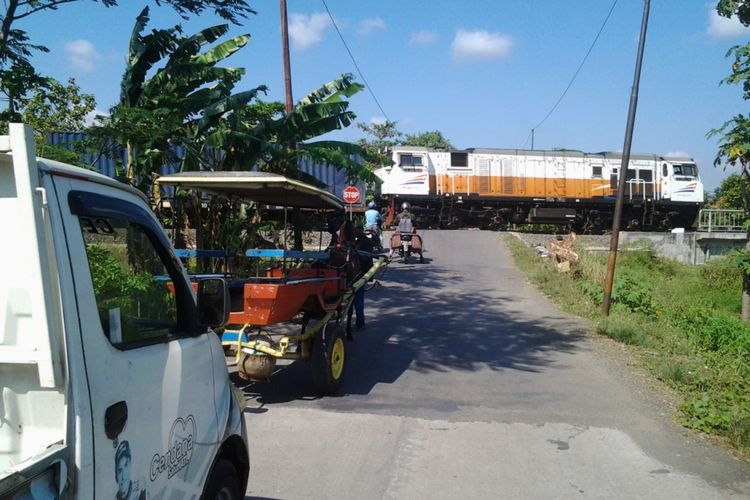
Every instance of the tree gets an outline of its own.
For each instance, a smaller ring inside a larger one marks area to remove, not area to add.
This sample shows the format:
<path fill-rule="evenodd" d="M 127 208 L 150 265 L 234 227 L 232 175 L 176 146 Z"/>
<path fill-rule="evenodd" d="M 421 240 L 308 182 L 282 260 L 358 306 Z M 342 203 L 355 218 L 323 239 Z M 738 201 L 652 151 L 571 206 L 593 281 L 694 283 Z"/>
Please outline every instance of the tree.
<path fill-rule="evenodd" d="M 249 35 L 238 35 L 203 51 L 205 46 L 216 41 L 228 31 L 228 25 L 224 24 L 207 28 L 192 36 L 184 36 L 180 25 L 166 29 L 155 29 L 144 35 L 149 19 L 149 10 L 147 6 L 137 18 L 130 41 L 127 65 L 121 81 L 120 102 L 110 110 L 110 116 L 106 124 L 92 130 L 101 145 L 126 145 L 128 162 L 125 175 L 131 183 L 138 183 L 143 192 L 149 192 L 152 177 L 164 163 L 177 159 L 173 157 L 174 145 L 183 145 L 186 150 L 185 163 L 196 169 L 202 164 L 202 147 L 196 144 L 199 135 L 214 126 L 230 108 L 245 105 L 266 88 L 262 87 L 232 95 L 235 84 L 245 72 L 243 68 L 224 68 L 216 65 L 244 46 L 249 40 Z M 164 60 L 165 64 L 154 71 L 155 65 Z"/>
<path fill-rule="evenodd" d="M 66 85 L 51 78 L 28 82 L 29 90 L 23 98 L 18 101 L 18 107 L 12 115 L 7 113 L 0 116 L 0 133 L 7 133 L 9 121 L 19 121 L 31 125 L 35 134 L 36 149 L 39 155 L 47 158 L 85 166 L 79 160 L 77 153 L 61 147 L 46 144 L 47 135 L 54 131 L 82 131 L 85 127 L 86 118 L 95 108 L 94 96 L 90 94 L 82 94 L 74 79 L 70 78 Z"/>
<path fill-rule="evenodd" d="M 407 135 L 401 144 L 412 146 L 426 147 L 432 149 L 449 150 L 455 148 L 450 141 L 444 137 L 440 131 L 434 130 L 436 131 L 430 131 L 418 133 L 414 135 Z"/>
<path fill-rule="evenodd" d="M 379 155 L 387 155 L 392 147 L 398 144 L 398 140 L 404 135 L 396 128 L 397 122 L 387 120 L 381 123 L 375 122 L 368 124 L 358 123 L 357 127 L 369 135 L 373 136 L 375 139 L 363 139 L 358 142 L 367 148 L 373 153 Z"/>
<path fill-rule="evenodd" d="M 0 91 L 5 95 L 7 107 L 3 114 L 6 120 L 15 122 L 19 118 L 17 112 L 18 100 L 24 97 L 28 89 L 28 85 L 44 81 L 43 77 L 37 73 L 30 60 L 34 52 L 49 52 L 48 47 L 32 44 L 26 31 L 13 27 L 17 22 L 22 21 L 38 12 L 55 10 L 65 4 L 83 1 L 81 0 L 5 0 L 5 12 L 0 18 Z M 247 0 L 153 0 L 158 5 L 169 5 L 185 19 L 190 14 L 198 15 L 208 10 L 233 23 L 238 23 L 243 18 L 255 13 L 249 6 Z M 107 7 L 118 6 L 118 0 L 91 0 Z"/>
<path fill-rule="evenodd" d="M 747 210 L 744 203 L 747 198 L 748 188 L 748 180 L 744 178 L 739 174 L 733 173 L 723 180 L 720 186 L 714 192 L 712 204 L 714 208 L 725 209 Z"/>
<path fill-rule="evenodd" d="M 719 148 L 714 163 L 715 167 L 721 165 L 739 167 L 740 186 L 745 186 L 750 179 L 750 172 L 747 168 L 750 164 L 750 118 L 742 114 L 737 114 L 720 127 L 709 132 L 708 137 L 719 137 Z M 721 83 L 741 84 L 743 89 L 743 100 L 750 100 L 750 44 L 732 46 L 727 53 L 727 57 L 733 58 L 732 71 Z M 750 0 L 719 0 L 717 7 L 718 14 L 727 17 L 737 16 L 738 20 L 745 26 L 750 26 Z M 746 256 L 737 260 L 743 271 L 742 310 L 742 319 L 750 322 L 750 253 L 746 248 Z M 746 190 L 741 190 L 742 206 L 746 209 L 746 214 L 750 216 L 750 201 Z"/>
<path fill-rule="evenodd" d="M 6 0 L 5 4 L 6 8 L 5 14 L 0 19 L 0 60 L 4 60 L 8 51 L 16 50 L 20 43 L 28 40 L 27 36 L 25 31 L 12 28 L 14 24 L 38 12 L 56 10 L 62 5 L 82 1 L 80 0 Z M 247 0 L 154 0 L 157 5 L 168 5 L 180 14 L 183 18 L 187 19 L 189 14 L 199 15 L 207 10 L 212 10 L 223 19 L 236 24 L 243 18 L 256 12 L 249 7 Z M 92 0 L 107 7 L 118 6 L 118 0 Z"/>
<path fill-rule="evenodd" d="M 365 88 L 353 80 L 353 75 L 345 74 L 310 93 L 299 101 L 288 115 L 284 113 L 280 103 L 275 104 L 274 110 L 267 108 L 259 113 L 255 103 L 244 108 L 233 110 L 225 122 L 206 137 L 207 144 L 226 152 L 221 169 L 229 170 L 244 170 L 256 164 L 261 170 L 279 173 L 291 177 L 307 180 L 297 167 L 298 159 L 304 157 L 329 164 L 344 170 L 349 180 L 375 181 L 374 173 L 360 159 L 370 158 L 369 153 L 359 145 L 341 141 L 312 140 L 329 132 L 349 126 L 357 116 L 349 110 L 349 102 L 345 100 Z M 252 120 L 252 113 L 258 120 Z"/>

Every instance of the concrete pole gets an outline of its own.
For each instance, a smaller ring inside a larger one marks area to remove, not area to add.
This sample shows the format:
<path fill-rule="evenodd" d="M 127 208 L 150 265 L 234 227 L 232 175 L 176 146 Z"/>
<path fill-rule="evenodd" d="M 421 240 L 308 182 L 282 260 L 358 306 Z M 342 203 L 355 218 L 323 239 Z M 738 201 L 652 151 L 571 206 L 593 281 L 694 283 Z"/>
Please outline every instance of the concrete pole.
<path fill-rule="evenodd" d="M 623 200 L 630 157 L 634 124 L 637 107 L 640 76 L 649 15 L 650 7 L 650 0 L 645 0 L 636 64 L 626 128 L 622 160 L 619 172 L 619 178 L 608 260 L 603 299 L 602 311 L 605 316 L 609 315 L 619 239 L 620 224 L 623 208 Z"/>
<path fill-rule="evenodd" d="M 281 20 L 282 43 L 283 53 L 283 60 L 285 87 L 286 103 L 286 111 L 288 115 L 293 109 L 293 103 L 290 62 L 288 32 L 287 9 L 286 0 L 280 0 Z"/>

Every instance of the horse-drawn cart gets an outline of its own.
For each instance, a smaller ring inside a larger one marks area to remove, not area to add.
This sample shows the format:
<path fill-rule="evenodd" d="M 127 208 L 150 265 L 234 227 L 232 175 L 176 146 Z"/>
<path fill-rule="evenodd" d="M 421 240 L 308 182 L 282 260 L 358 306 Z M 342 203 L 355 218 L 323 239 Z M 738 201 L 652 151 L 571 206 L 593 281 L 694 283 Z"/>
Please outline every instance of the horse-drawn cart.
<path fill-rule="evenodd" d="M 360 272 L 359 256 L 354 246 L 344 243 L 312 251 L 300 251 L 271 248 L 246 250 L 243 257 L 256 260 L 255 276 L 226 276 L 231 304 L 227 327 L 221 334 L 223 346 L 235 351 L 239 376 L 251 380 L 267 380 L 276 369 L 276 359 L 303 360 L 311 362 L 315 387 L 322 394 L 334 393 L 340 386 L 345 373 L 346 349 L 344 322 L 356 292 L 365 285 L 385 262 L 384 258 L 377 259 L 371 269 L 365 273 Z M 343 202 L 332 194 L 307 184 L 278 175 L 254 172 L 193 172 L 161 177 L 160 183 L 265 205 L 323 211 L 342 210 Z"/>

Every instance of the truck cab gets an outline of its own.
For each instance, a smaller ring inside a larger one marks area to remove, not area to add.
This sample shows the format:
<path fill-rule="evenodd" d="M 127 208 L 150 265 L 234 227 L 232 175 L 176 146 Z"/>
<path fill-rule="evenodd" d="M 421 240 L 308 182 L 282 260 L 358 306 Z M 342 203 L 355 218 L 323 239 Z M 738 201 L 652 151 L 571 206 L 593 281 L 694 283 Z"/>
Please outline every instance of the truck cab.
<path fill-rule="evenodd" d="M 211 329 L 222 325 L 229 313 L 227 286 L 220 278 L 200 282 L 196 294 L 165 233 L 140 191 L 97 173 L 36 157 L 31 127 L 11 123 L 9 136 L 0 136 L 0 229 L 3 238 L 0 261 L 0 498 L 244 498 L 249 468 L 243 416 L 244 396 L 231 384 L 220 340 Z"/>

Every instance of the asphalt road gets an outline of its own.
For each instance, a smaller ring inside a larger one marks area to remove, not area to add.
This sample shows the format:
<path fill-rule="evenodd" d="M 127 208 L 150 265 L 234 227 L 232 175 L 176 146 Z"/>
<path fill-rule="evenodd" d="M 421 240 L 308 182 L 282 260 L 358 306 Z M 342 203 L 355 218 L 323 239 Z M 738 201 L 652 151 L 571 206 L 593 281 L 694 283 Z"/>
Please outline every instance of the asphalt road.
<path fill-rule="evenodd" d="M 393 498 L 415 499 L 490 498 L 622 498 L 681 499 L 750 498 L 750 467 L 701 436 L 678 427 L 669 395 L 639 370 L 627 365 L 627 354 L 615 343 L 592 335 L 583 321 L 566 315 L 525 282 L 496 233 L 473 231 L 424 231 L 426 264 L 390 264 L 381 287 L 367 293 L 367 327 L 348 344 L 346 382 L 338 397 L 315 398 L 308 364 L 296 363 L 276 373 L 270 383 L 246 385 L 251 471 L 248 498 L 300 499 Z"/>

